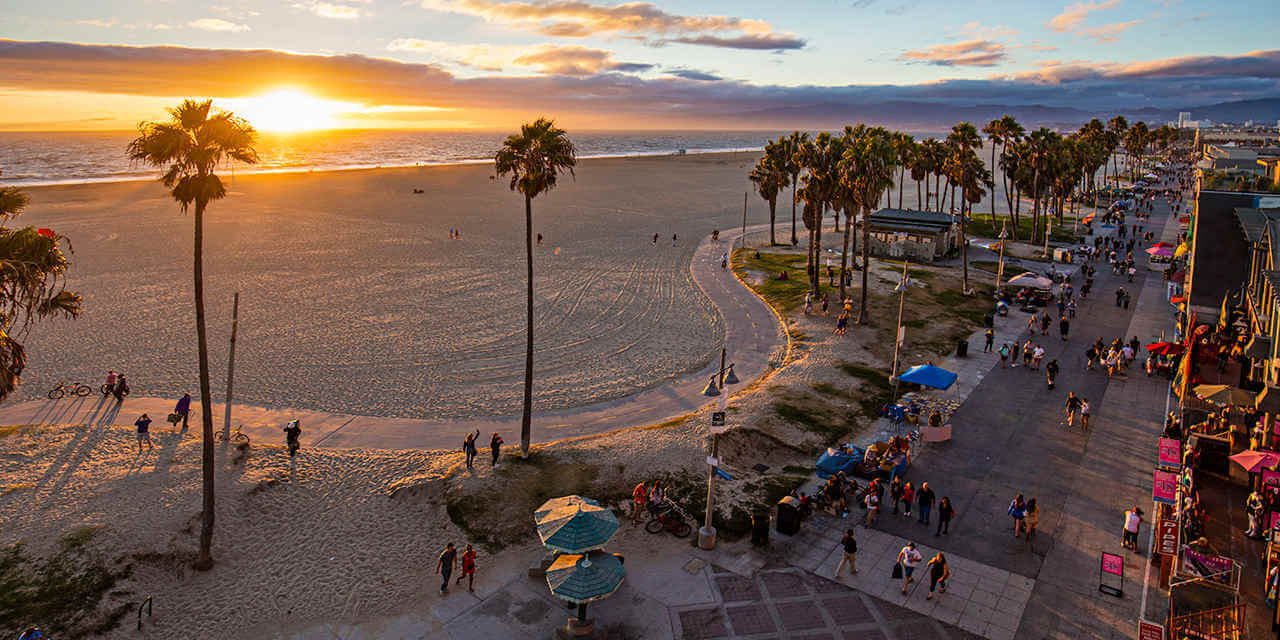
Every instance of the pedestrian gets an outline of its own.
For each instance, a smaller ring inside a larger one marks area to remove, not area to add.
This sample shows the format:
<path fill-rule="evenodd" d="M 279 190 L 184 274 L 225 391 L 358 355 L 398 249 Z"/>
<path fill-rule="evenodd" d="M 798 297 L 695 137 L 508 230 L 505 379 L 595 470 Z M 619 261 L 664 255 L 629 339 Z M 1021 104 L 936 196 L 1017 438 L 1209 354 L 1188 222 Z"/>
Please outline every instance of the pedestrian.
<path fill-rule="evenodd" d="M 903 483 L 900 477 L 895 475 L 890 483 L 889 494 L 893 504 L 892 514 L 897 515 L 904 490 Z"/>
<path fill-rule="evenodd" d="M 1131 299 L 1131 295 L 1127 292 L 1123 295 L 1123 307 L 1126 311 L 1129 307 Z"/>
<path fill-rule="evenodd" d="M 1025 367 L 1029 370 L 1031 369 L 1034 345 L 1029 338 L 1022 346 L 1022 354 L 1024 367 Z"/>
<path fill-rule="evenodd" d="M 722 271 L 727 270 L 727 267 L 729 258 L 727 252 L 723 252 L 721 257 L 721 261 Z"/>
<path fill-rule="evenodd" d="M 129 389 L 125 375 L 121 372 L 117 377 L 117 382 L 112 392 L 118 403 L 122 403 L 125 395 L 129 394 Z"/>
<path fill-rule="evenodd" d="M 912 504 L 914 503 L 916 491 L 911 482 L 906 482 L 903 488 L 904 514 L 904 517 L 909 518 L 911 517 Z"/>
<path fill-rule="evenodd" d="M 648 489 L 642 480 L 633 490 L 632 498 L 633 498 L 631 514 L 631 518 L 634 526 L 640 522 L 649 495 Z"/>
<path fill-rule="evenodd" d="M 1008 359 L 1010 355 L 1010 350 L 1008 344 L 1005 342 L 999 350 L 1001 360 L 1000 364 L 1001 368 L 1005 368 L 1007 364 Z"/>
<path fill-rule="evenodd" d="M 935 494 L 927 482 L 923 482 L 917 494 L 918 514 L 918 522 L 927 525 L 930 523 L 930 515 L 935 499 Z"/>
<path fill-rule="evenodd" d="M 907 542 L 906 546 L 901 549 L 897 557 L 896 561 L 901 570 L 903 581 L 901 590 L 904 595 L 907 591 L 907 587 L 913 580 L 912 574 L 919 563 L 923 561 L 923 557 L 917 549 L 914 542 Z"/>
<path fill-rule="evenodd" d="M 835 571 L 835 576 L 838 577 L 842 568 L 848 563 L 851 575 L 858 573 L 856 566 L 857 543 L 855 539 L 854 529 L 849 528 L 841 541 L 842 550 L 842 559 Z"/>
<path fill-rule="evenodd" d="M 950 570 L 943 553 L 939 552 L 928 562 L 926 566 L 929 570 L 930 576 L 930 586 L 926 600 L 934 598 L 935 588 L 941 593 L 946 593 L 946 581 L 950 576 Z"/>
<path fill-rule="evenodd" d="M 457 553 L 453 542 L 448 542 L 444 550 L 439 556 L 436 569 L 436 573 L 442 576 L 442 582 L 439 590 L 441 595 L 447 594 L 450 579 L 453 571 L 457 564 Z"/>
<path fill-rule="evenodd" d="M 289 455 L 291 459 L 295 457 L 300 447 L 300 442 L 299 438 L 302 431 L 300 427 L 300 421 L 296 419 L 287 423 L 283 430 L 286 435 L 286 442 Z"/>
<path fill-rule="evenodd" d="M 1023 523 L 1027 541 L 1030 542 L 1038 526 L 1039 516 L 1039 510 L 1036 498 L 1030 498 L 1027 502 Z"/>
<path fill-rule="evenodd" d="M 1093 370 L 1095 362 L 1097 361 L 1099 354 L 1098 350 L 1092 345 L 1086 350 L 1087 366 L 1087 370 Z"/>
<path fill-rule="evenodd" d="M 496 432 L 492 434 L 490 443 L 491 455 L 491 467 L 495 469 L 499 467 L 498 460 L 499 460 L 501 447 L 504 441 L 499 434 Z"/>
<path fill-rule="evenodd" d="M 138 452 L 142 454 L 142 445 L 145 441 L 148 447 L 148 451 L 153 450 L 153 445 L 149 435 L 149 427 L 152 421 L 147 413 L 143 413 L 135 422 L 137 432 Z"/>
<path fill-rule="evenodd" d="M 834 287 L 834 283 L 835 273 L 833 267 L 829 264 L 826 265 L 829 282 L 829 286 Z"/>
<path fill-rule="evenodd" d="M 1020 344 L 1016 341 L 1012 344 L 1010 357 L 1011 361 L 1011 367 L 1016 369 L 1019 355 Z"/>
<path fill-rule="evenodd" d="M 476 440 L 480 432 L 478 428 L 474 433 L 468 433 L 464 439 L 463 449 L 465 456 L 465 465 L 467 469 L 473 469 L 473 463 L 477 453 Z"/>
<path fill-rule="evenodd" d="M 1136 553 L 1138 552 L 1138 536 L 1141 523 L 1143 520 L 1143 510 L 1136 506 L 1131 509 L 1126 511 L 1124 515 L 1124 522 L 1122 538 L 1122 546 L 1129 548 Z"/>
<path fill-rule="evenodd" d="M 880 505 L 879 497 L 873 486 L 868 486 L 864 499 L 864 504 L 866 508 L 866 517 L 865 526 L 869 528 L 875 525 L 878 516 Z"/>
<path fill-rule="evenodd" d="M 1019 537 L 1022 530 L 1026 509 L 1026 503 L 1023 494 L 1018 493 L 1011 502 L 1008 511 L 1008 515 L 1013 519 L 1014 537 Z"/>
<path fill-rule="evenodd" d="M 1260 528 L 1259 523 L 1262 515 L 1263 505 L 1262 497 L 1257 491 L 1253 491 L 1249 495 L 1246 501 L 1246 511 L 1248 518 L 1248 528 L 1245 533 L 1245 536 L 1251 538 L 1259 537 Z"/>
<path fill-rule="evenodd" d="M 1065 402 L 1066 422 L 1068 428 L 1073 427 L 1075 416 L 1080 407 L 1081 401 L 1073 392 L 1069 392 Z"/>
<path fill-rule="evenodd" d="M 1068 309 L 1068 317 L 1072 319 L 1076 317 L 1077 306 L 1076 302 L 1073 297 L 1068 303 L 1067 307 Z"/>
<path fill-rule="evenodd" d="M 1088 431 L 1091 425 L 1091 410 L 1089 402 L 1087 398 L 1082 398 L 1080 405 L 1081 422 L 1083 431 Z"/>
<path fill-rule="evenodd" d="M 943 496 L 938 503 L 938 523 L 935 535 L 949 534 L 949 523 L 955 514 L 950 498 Z"/>
<path fill-rule="evenodd" d="M 1055 381 L 1060 369 L 1060 367 L 1056 359 L 1051 359 L 1049 363 L 1045 366 L 1047 381 L 1047 390 L 1053 390 L 1055 386 Z"/>
<path fill-rule="evenodd" d="M 1032 361 L 1032 368 L 1040 371 L 1042 360 L 1045 354 L 1045 350 L 1043 346 L 1039 345 L 1036 345 L 1033 352 Z"/>
<path fill-rule="evenodd" d="M 474 592 L 474 577 L 476 569 L 476 562 L 477 554 L 471 543 L 467 543 L 461 558 L 461 572 L 457 580 L 457 584 L 461 583 L 464 577 L 468 579 L 468 591 Z"/>
<path fill-rule="evenodd" d="M 665 501 L 665 492 L 660 480 L 655 480 L 651 488 L 649 495 L 649 502 L 650 512 L 657 513 L 659 506 Z"/>
<path fill-rule="evenodd" d="M 1060 334 L 1062 341 L 1068 340 L 1070 325 L 1068 318 L 1064 316 L 1060 318 L 1059 323 Z"/>
<path fill-rule="evenodd" d="M 985 353 L 993 351 L 994 334 L 993 329 L 988 328 L 985 332 L 985 343 L 983 351 Z"/>
<path fill-rule="evenodd" d="M 655 233 L 652 238 L 652 243 L 655 247 L 657 242 L 660 234 L 656 233 Z"/>
<path fill-rule="evenodd" d="M 823 316 L 828 315 L 829 305 L 829 294 L 824 293 L 822 299 L 821 306 L 822 304 L 822 312 Z"/>
<path fill-rule="evenodd" d="M 536 242 L 537 246 L 541 246 L 543 242 L 543 235 L 539 232 L 536 237 Z"/>
<path fill-rule="evenodd" d="M 849 313 L 845 312 L 838 315 L 836 326 L 834 332 L 837 335 L 843 336 L 846 334 L 849 317 Z"/>
<path fill-rule="evenodd" d="M 673 234 L 672 239 L 672 245 L 673 247 L 677 246 L 678 236 L 677 234 Z"/>
<path fill-rule="evenodd" d="M 812 293 L 807 291 L 806 292 L 804 297 L 803 312 L 805 315 L 809 315 L 812 309 Z"/>
<path fill-rule="evenodd" d="M 191 398 L 190 393 L 184 393 L 184 395 L 176 404 L 174 412 L 180 416 L 181 416 L 182 428 L 184 431 L 188 429 L 188 418 L 190 410 Z"/>

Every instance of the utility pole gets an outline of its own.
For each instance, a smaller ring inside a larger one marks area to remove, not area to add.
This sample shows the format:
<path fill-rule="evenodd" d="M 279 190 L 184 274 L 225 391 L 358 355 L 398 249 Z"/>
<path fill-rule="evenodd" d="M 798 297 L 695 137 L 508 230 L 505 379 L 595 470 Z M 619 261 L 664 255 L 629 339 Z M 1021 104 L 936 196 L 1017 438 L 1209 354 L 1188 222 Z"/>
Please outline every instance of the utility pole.
<path fill-rule="evenodd" d="M 894 352 L 890 378 L 894 381 L 893 402 L 897 402 L 899 384 L 896 376 L 900 348 L 904 341 L 902 321 L 906 291 L 908 284 L 907 280 L 908 276 L 907 267 L 908 261 L 904 258 L 902 278 L 898 287 L 900 291 L 900 301 L 895 338 Z"/>
<path fill-rule="evenodd" d="M 717 542 L 717 533 L 713 524 L 715 485 L 718 467 L 718 428 L 723 429 L 722 425 L 715 425 L 713 417 L 713 424 L 710 429 L 711 446 L 708 461 L 708 478 L 706 504 L 704 519 L 704 526 L 700 529 L 698 542 L 699 548 L 706 550 L 714 549 Z M 722 346 L 722 350 L 719 371 L 715 379 L 719 391 L 718 410 L 723 416 L 727 403 L 727 395 L 724 391 L 725 381 L 727 348 Z"/>
<path fill-rule="evenodd" d="M 230 428 L 232 416 L 233 382 L 235 349 L 238 329 L 238 308 L 239 292 L 235 292 L 233 302 L 233 320 L 230 338 L 226 392 L 223 435 L 223 442 L 229 442 Z"/>
<path fill-rule="evenodd" d="M 1003 257 L 1006 243 L 1009 236 L 1006 228 L 1006 224 L 1002 221 L 1002 228 L 999 237 L 999 254 L 998 265 L 996 275 L 995 290 L 998 298 L 1002 291 Z"/>
<path fill-rule="evenodd" d="M 747 219 L 748 193 L 744 191 L 743 223 L 742 224 L 742 247 L 744 251 L 747 247 L 747 237 L 746 233 Z"/>

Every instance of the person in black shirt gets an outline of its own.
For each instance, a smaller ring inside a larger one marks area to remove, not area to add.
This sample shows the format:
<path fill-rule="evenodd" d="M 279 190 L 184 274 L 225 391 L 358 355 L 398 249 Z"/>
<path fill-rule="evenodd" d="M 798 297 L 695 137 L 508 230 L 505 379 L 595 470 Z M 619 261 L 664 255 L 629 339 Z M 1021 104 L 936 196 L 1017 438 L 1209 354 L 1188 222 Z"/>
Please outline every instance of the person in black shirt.
<path fill-rule="evenodd" d="M 841 541 L 843 552 L 843 557 L 835 572 L 835 576 L 839 576 L 840 571 L 847 563 L 850 569 L 850 574 L 857 574 L 856 564 L 857 542 L 856 542 L 853 529 L 847 529 L 846 533 Z"/>
<path fill-rule="evenodd" d="M 457 564 L 457 553 L 453 543 L 449 542 L 439 557 L 436 569 L 436 573 L 442 575 L 443 580 L 440 589 L 441 595 L 447 593 L 451 575 Z"/>
<path fill-rule="evenodd" d="M 291 420 L 283 430 L 286 435 L 286 443 L 288 448 L 289 456 L 293 459 L 300 447 L 299 437 L 302 431 L 298 420 Z"/>

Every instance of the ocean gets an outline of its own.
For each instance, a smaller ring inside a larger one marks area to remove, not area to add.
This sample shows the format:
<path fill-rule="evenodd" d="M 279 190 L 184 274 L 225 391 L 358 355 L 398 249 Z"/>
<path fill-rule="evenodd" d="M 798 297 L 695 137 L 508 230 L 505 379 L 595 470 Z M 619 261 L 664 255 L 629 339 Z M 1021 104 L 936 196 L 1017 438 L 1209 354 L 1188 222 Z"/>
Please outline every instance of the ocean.
<path fill-rule="evenodd" d="M 339 130 L 298 133 L 262 133 L 258 146 L 261 162 L 253 166 L 232 165 L 227 168 L 236 173 L 294 172 L 425 165 L 490 162 L 509 131 Z M 0 183 L 11 186 L 30 186 L 152 179 L 160 174 L 155 169 L 130 163 L 124 149 L 135 133 L 130 131 L 103 132 L 0 132 Z M 768 140 L 787 134 L 778 131 L 570 131 L 581 158 L 748 151 L 760 150 Z M 940 133 L 917 134 L 917 139 Z"/>

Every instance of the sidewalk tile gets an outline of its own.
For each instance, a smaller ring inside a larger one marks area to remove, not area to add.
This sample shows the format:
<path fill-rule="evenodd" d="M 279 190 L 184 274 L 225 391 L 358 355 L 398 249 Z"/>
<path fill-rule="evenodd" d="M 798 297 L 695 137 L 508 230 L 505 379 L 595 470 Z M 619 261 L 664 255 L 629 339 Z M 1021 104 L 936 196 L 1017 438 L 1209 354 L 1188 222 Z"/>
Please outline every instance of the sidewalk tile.
<path fill-rule="evenodd" d="M 746 635 L 776 632 L 777 627 L 766 605 L 762 603 L 741 606 L 725 607 L 725 614 L 735 635 Z"/>
<path fill-rule="evenodd" d="M 723 616 L 719 608 L 705 608 L 679 612 L 679 617 L 683 640 L 705 640 L 716 638 L 727 637 L 728 633 Z"/>
<path fill-rule="evenodd" d="M 985 636 L 991 640 L 1013 640 L 1016 636 L 1016 630 L 1012 630 L 1000 627 L 994 625 L 990 625 L 985 632 Z"/>
<path fill-rule="evenodd" d="M 872 620 L 871 614 L 864 604 L 860 596 L 856 594 L 849 594 L 844 596 L 829 598 L 820 603 L 837 626 L 844 626 L 862 623 Z"/>
<path fill-rule="evenodd" d="M 794 631 L 821 628 L 826 625 L 815 602 L 811 601 L 795 601 L 797 602 L 774 603 L 783 628 L 788 631 Z"/>
<path fill-rule="evenodd" d="M 969 601 L 975 603 L 982 605 L 989 608 L 995 608 L 1000 599 L 1000 595 L 979 589 L 975 589 L 969 596 Z"/>
<path fill-rule="evenodd" d="M 789 598 L 808 596 L 809 592 L 801 575 L 796 573 L 779 571 L 780 572 L 767 572 L 760 574 L 759 581 L 763 584 L 768 597 L 775 600 Z"/>
<path fill-rule="evenodd" d="M 717 575 L 715 579 L 716 585 L 721 594 L 723 602 L 756 601 L 761 599 L 760 590 L 754 580 L 735 575 Z"/>
<path fill-rule="evenodd" d="M 843 633 L 843 640 L 888 640 L 882 631 L 876 630 L 845 630 Z"/>
<path fill-rule="evenodd" d="M 932 613 L 932 617 L 942 622 L 953 625 L 957 624 L 962 614 L 967 602 L 962 600 L 951 600 L 944 595 L 934 596 L 938 603 Z"/>
<path fill-rule="evenodd" d="M 995 608 L 1002 613 L 1008 614 L 1016 619 L 1020 619 L 1026 607 L 1026 602 L 1001 598 L 996 604 Z"/>

